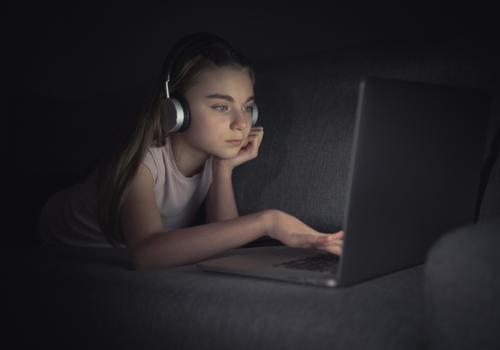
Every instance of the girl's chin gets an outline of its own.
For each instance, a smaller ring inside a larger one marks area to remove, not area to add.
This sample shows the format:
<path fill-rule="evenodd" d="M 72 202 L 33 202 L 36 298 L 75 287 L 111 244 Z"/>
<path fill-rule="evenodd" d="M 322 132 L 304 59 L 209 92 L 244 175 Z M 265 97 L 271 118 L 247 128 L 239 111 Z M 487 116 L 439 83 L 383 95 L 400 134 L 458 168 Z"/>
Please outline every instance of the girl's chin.
<path fill-rule="evenodd" d="M 236 148 L 227 150 L 221 151 L 219 151 L 215 153 L 213 153 L 213 155 L 219 158 L 225 159 L 229 159 L 233 158 L 237 156 L 240 150 L 240 148 Z"/>

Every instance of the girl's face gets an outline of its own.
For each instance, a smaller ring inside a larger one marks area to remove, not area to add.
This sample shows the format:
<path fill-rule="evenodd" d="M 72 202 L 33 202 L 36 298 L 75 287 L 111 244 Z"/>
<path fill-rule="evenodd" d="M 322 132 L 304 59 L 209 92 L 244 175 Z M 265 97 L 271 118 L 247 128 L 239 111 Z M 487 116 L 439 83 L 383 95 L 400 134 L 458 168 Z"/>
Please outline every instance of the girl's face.
<path fill-rule="evenodd" d="M 246 71 L 231 67 L 207 69 L 200 73 L 196 84 L 185 93 L 185 98 L 190 106 L 191 122 L 189 127 L 184 133 L 185 140 L 194 148 L 201 152 L 210 154 L 225 159 L 235 157 L 241 148 L 246 145 L 246 140 L 251 128 L 251 107 L 254 100 L 253 85 L 249 75 Z M 240 144 L 228 141 L 240 140 Z"/>

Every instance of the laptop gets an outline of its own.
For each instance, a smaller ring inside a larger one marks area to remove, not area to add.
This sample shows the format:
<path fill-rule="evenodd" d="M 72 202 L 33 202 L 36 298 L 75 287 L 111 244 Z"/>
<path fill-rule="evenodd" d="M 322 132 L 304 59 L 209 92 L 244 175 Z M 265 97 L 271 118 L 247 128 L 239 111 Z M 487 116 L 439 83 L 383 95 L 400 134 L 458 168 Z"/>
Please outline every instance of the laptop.
<path fill-rule="evenodd" d="M 429 249 L 441 235 L 459 226 L 473 223 L 481 169 L 485 151 L 491 96 L 487 90 L 465 87 L 455 87 L 366 76 L 359 84 L 353 146 L 347 188 L 347 196 L 343 221 L 344 239 L 343 251 L 340 257 L 328 252 L 312 249 L 292 248 L 285 245 L 243 249 L 225 256 L 213 257 L 197 264 L 204 271 L 225 273 L 329 287 L 349 286 L 424 263 Z"/>

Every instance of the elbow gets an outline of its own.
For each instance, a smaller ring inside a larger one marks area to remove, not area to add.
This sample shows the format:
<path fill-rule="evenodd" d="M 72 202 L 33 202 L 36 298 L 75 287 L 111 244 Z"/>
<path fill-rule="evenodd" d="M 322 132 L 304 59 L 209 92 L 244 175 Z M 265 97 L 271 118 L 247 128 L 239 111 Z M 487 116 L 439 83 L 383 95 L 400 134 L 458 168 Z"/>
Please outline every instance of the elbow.
<path fill-rule="evenodd" d="M 130 257 L 131 255 L 132 265 L 134 270 L 138 271 L 145 270 L 149 270 L 150 268 L 144 259 L 137 254 L 131 252 Z"/>
<path fill-rule="evenodd" d="M 164 263 L 160 265 L 156 263 L 152 262 L 147 259 L 135 257 L 132 257 L 133 269 L 137 271 L 145 271 L 171 267 L 169 264 L 164 264 Z"/>
<path fill-rule="evenodd" d="M 140 259 L 133 257 L 132 259 L 133 269 L 136 271 L 142 271 L 151 270 L 151 268 L 148 264 L 144 262 Z"/>
<path fill-rule="evenodd" d="M 137 260 L 138 259 L 133 259 L 133 269 L 136 271 L 146 271 L 163 269 L 175 267 L 180 266 L 182 266 L 182 264 L 177 264 L 173 263 L 163 262 L 161 264 L 152 262 Z"/>
<path fill-rule="evenodd" d="M 194 260 L 179 252 L 179 248 L 164 240 L 166 234 L 162 233 L 152 235 L 148 238 L 141 241 L 137 241 L 128 245 L 129 255 L 132 261 L 133 269 L 136 270 L 150 270 L 161 269 L 186 265 L 194 262 Z"/>
<path fill-rule="evenodd" d="M 152 252 L 142 249 L 136 249 L 130 251 L 131 260 L 132 260 L 133 269 L 137 271 L 143 271 L 174 267 L 178 265 L 173 261 L 168 260 L 163 253 L 159 258 Z"/>
<path fill-rule="evenodd" d="M 164 258 L 165 254 L 158 254 L 155 248 L 155 242 L 150 239 L 145 239 L 143 240 L 134 242 L 131 244 L 127 244 L 128 248 L 129 256 L 131 259 L 133 270 L 151 270 L 156 269 L 162 267 L 168 267 L 168 262 Z"/>
<path fill-rule="evenodd" d="M 138 246 L 131 248 L 129 248 L 129 255 L 131 259 L 132 263 L 133 269 L 137 271 L 151 270 L 155 268 L 155 267 L 152 263 L 151 259 L 147 257 L 149 256 L 145 250 Z"/>
<path fill-rule="evenodd" d="M 133 269 L 137 271 L 144 271 L 157 269 L 163 267 L 170 267 L 165 262 L 160 265 L 147 256 L 146 254 L 142 253 L 135 252 L 131 252 L 131 258 L 133 266 Z"/>

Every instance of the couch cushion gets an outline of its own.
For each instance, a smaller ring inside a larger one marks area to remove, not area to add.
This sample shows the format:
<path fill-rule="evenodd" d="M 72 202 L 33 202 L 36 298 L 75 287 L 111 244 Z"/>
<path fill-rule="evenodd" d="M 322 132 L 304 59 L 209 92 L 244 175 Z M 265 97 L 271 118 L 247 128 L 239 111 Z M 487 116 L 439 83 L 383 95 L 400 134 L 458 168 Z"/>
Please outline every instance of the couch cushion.
<path fill-rule="evenodd" d="M 197 269 L 195 265 L 150 271 L 133 271 L 125 249 L 54 248 L 34 250 L 15 280 L 15 286 L 21 286 L 10 305 L 14 310 L 20 338 L 26 345 L 49 344 L 58 348 L 154 349 L 177 348 L 218 349 L 273 349 L 277 348 L 298 349 L 384 349 L 418 349 L 422 341 L 423 298 L 422 265 L 350 287 L 335 289 L 205 272 Z"/>
<path fill-rule="evenodd" d="M 459 229 L 444 236 L 437 242 L 431 250 L 425 267 L 426 329 L 429 335 L 429 349 L 485 349 L 500 349 L 500 338 L 498 334 L 500 327 L 500 218 L 493 220 L 486 220 L 479 224 Z"/>

